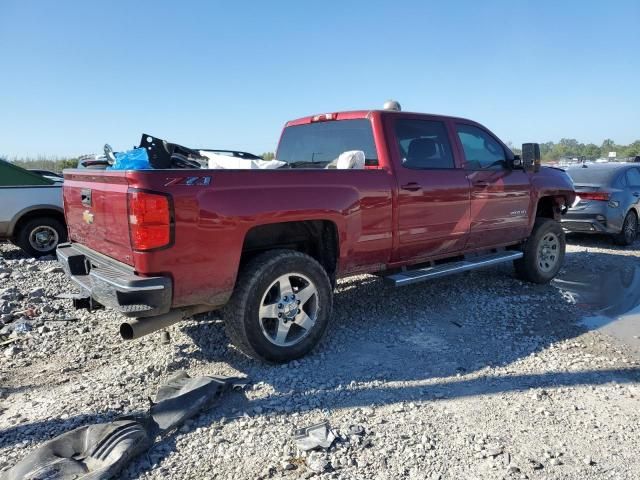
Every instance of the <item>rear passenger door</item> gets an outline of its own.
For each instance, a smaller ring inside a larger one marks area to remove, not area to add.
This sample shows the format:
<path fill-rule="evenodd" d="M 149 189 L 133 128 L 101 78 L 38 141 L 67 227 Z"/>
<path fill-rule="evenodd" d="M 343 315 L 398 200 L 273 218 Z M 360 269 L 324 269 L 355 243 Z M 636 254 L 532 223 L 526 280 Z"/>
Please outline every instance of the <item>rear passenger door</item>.
<path fill-rule="evenodd" d="M 474 248 L 504 244 L 520 240 L 526 236 L 528 228 L 528 220 L 531 213 L 530 179 L 529 174 L 522 169 L 512 170 L 509 164 L 510 156 L 503 146 L 491 133 L 477 125 L 456 121 L 455 128 L 459 148 L 464 157 L 464 165 L 471 189 L 470 212 L 470 231 L 468 247 Z"/>
<path fill-rule="evenodd" d="M 398 185 L 397 230 L 397 241 L 393 260 L 400 261 L 418 260 L 462 250 L 466 243 L 469 232 L 469 183 L 464 172 L 456 162 L 450 131 L 446 122 L 436 117 L 415 117 L 391 116 L 389 127 L 390 149 L 395 168 Z"/>

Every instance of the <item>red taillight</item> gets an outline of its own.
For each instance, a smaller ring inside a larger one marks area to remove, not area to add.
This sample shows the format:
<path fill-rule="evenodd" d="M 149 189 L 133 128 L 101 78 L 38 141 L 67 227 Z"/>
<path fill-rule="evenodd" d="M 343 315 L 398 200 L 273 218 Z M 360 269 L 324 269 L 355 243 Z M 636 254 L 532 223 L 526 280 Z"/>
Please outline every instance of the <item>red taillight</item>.
<path fill-rule="evenodd" d="M 166 195 L 134 190 L 128 190 L 128 202 L 130 237 L 131 245 L 134 250 L 145 251 L 164 247 L 170 244 L 172 235 L 172 216 L 170 200 Z"/>
<path fill-rule="evenodd" d="M 583 200 L 609 201 L 610 197 L 610 193 L 606 192 L 578 192 L 578 196 Z"/>

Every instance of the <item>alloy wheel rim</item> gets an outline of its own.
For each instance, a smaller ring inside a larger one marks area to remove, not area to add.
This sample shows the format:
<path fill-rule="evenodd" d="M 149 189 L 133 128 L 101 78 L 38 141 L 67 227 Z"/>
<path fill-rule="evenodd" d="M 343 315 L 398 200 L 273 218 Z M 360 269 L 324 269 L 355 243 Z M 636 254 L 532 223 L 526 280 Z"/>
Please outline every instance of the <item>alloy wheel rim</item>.
<path fill-rule="evenodd" d="M 553 271 L 558 263 L 560 255 L 560 242 L 558 237 L 554 232 L 549 232 L 542 237 L 537 254 L 537 263 L 540 270 L 546 273 Z"/>
<path fill-rule="evenodd" d="M 258 313 L 261 330 L 265 338 L 271 343 L 279 347 L 289 347 L 295 345 L 304 339 L 311 331 L 317 322 L 319 307 L 319 297 L 317 288 L 307 276 L 299 273 L 289 273 L 279 277 L 271 283 L 262 296 Z"/>
<path fill-rule="evenodd" d="M 637 220 L 633 214 L 630 214 L 627 220 L 625 227 L 625 233 L 626 239 L 630 242 L 634 240 L 637 232 Z"/>
<path fill-rule="evenodd" d="M 43 225 L 35 228 L 29 233 L 29 240 L 30 246 L 38 252 L 45 252 L 49 251 L 55 247 L 59 239 L 57 231 L 53 228 L 49 226 Z"/>

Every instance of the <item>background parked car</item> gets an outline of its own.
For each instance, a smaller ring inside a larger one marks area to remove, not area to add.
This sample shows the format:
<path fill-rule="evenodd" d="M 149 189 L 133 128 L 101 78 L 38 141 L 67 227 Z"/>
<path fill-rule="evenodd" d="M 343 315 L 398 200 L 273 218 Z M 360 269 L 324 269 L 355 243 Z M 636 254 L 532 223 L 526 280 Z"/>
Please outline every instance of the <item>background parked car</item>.
<path fill-rule="evenodd" d="M 615 242 L 621 245 L 631 245 L 637 237 L 638 231 L 638 220 L 640 209 L 640 167 L 633 164 L 621 163 L 585 164 L 568 167 L 566 171 L 573 180 L 578 197 L 561 221 L 564 229 L 571 232 L 594 233 L 602 233 L 611 235 Z"/>
<path fill-rule="evenodd" d="M 67 240 L 67 230 L 63 213 L 62 192 L 62 182 L 57 182 L 42 175 L 21 168 L 6 161 L 0 160 L 0 240 L 9 240 L 34 257 L 54 254 L 58 244 Z"/>
<path fill-rule="evenodd" d="M 36 169 L 28 169 L 28 171 L 33 172 L 42 176 L 54 182 L 63 182 L 63 176 L 57 173 L 48 170 Z"/>

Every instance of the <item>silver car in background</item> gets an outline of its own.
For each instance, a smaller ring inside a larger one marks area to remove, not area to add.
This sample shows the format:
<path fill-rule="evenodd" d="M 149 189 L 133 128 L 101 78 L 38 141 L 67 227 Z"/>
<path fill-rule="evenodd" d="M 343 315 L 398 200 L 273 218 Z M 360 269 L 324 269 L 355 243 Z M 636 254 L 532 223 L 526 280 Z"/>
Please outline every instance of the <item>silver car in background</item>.
<path fill-rule="evenodd" d="M 632 163 L 586 163 L 571 166 L 566 169 L 567 174 L 572 178 L 577 195 L 576 200 L 562 219 L 562 227 L 569 232 L 594 233 L 610 234 L 615 242 L 621 245 L 631 245 L 635 240 L 638 233 L 638 220 L 640 212 L 640 165 Z"/>

